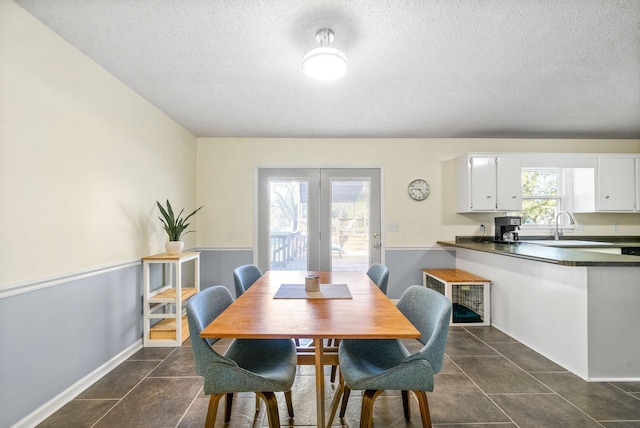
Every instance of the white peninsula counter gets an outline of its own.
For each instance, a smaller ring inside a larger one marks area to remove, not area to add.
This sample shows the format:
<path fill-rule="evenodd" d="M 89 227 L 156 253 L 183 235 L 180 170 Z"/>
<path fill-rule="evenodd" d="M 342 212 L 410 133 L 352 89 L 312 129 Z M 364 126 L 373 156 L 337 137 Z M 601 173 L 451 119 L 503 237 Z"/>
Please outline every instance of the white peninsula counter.
<path fill-rule="evenodd" d="M 522 343 L 586 380 L 597 381 L 640 381 L 640 257 L 595 253 L 576 249 L 554 248 L 531 244 L 510 245 L 487 242 L 437 242 L 455 253 L 456 267 L 491 279 L 491 324 Z"/>

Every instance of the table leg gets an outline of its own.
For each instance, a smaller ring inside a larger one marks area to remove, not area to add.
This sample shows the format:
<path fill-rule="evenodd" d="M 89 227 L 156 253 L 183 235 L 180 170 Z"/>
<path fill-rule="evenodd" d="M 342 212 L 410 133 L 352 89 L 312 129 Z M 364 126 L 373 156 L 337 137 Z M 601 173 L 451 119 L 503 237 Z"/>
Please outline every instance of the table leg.
<path fill-rule="evenodd" d="M 327 423 L 327 428 L 330 428 L 336 413 L 338 405 L 340 405 L 340 399 L 344 396 L 345 384 L 340 371 L 338 374 L 339 381 L 338 382 L 338 386 L 333 397 L 331 405 L 329 417 Z"/>
<path fill-rule="evenodd" d="M 325 426 L 325 407 L 324 398 L 325 394 L 324 373 L 324 363 L 323 358 L 324 346 L 322 337 L 314 340 L 315 354 L 316 388 L 317 414 L 317 427 L 320 428 Z"/>

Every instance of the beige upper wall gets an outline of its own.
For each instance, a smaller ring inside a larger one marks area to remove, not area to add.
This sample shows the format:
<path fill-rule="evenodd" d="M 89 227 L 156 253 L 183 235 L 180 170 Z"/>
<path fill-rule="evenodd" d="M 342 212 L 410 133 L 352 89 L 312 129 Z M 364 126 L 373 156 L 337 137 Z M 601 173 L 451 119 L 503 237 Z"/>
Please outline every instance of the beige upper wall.
<path fill-rule="evenodd" d="M 455 214 L 455 175 L 453 159 L 466 152 L 597 153 L 640 153 L 640 140 L 525 140 L 503 139 L 223 139 L 199 138 L 198 143 L 198 203 L 207 206 L 207 212 L 199 218 L 197 242 L 201 247 L 253 248 L 255 172 L 257 166 L 380 166 L 383 170 L 383 185 L 384 223 L 400 223 L 400 232 L 386 232 L 386 247 L 432 247 L 437 240 L 451 240 L 457 235 L 474 235 L 480 223 L 492 225 L 494 214 Z M 576 234 L 612 235 L 611 222 L 620 223 L 619 235 L 640 235 L 640 214 L 584 214 L 576 216 L 578 221 L 585 224 L 585 230 Z M 415 178 L 424 178 L 430 183 L 432 192 L 427 201 L 415 202 L 408 198 L 406 190 L 408 183 Z"/>
<path fill-rule="evenodd" d="M 194 208 L 196 199 L 196 138 L 91 60 L 59 37 L 10 0 L 0 0 L 0 183 L 0 289 L 47 278 L 139 259 L 143 255 L 162 252 L 166 234 L 160 228 L 155 200 L 170 198 L 174 205 Z M 191 233 L 186 240 L 186 246 L 195 246 L 195 236 Z"/>

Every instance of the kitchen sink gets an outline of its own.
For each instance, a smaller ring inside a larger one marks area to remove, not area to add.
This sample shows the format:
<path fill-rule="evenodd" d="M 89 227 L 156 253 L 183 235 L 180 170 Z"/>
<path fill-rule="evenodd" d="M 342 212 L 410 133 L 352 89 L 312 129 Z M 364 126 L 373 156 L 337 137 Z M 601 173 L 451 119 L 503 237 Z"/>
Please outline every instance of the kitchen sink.
<path fill-rule="evenodd" d="M 519 242 L 525 243 L 548 246 L 559 247 L 606 247 L 614 245 L 608 242 L 577 240 L 523 240 Z"/>

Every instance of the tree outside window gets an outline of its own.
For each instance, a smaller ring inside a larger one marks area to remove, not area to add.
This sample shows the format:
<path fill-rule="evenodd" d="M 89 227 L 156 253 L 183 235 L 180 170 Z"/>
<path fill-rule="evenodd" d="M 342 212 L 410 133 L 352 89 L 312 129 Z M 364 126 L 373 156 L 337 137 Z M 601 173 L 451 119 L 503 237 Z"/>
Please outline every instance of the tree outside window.
<path fill-rule="evenodd" d="M 306 203 L 302 203 L 306 200 L 307 182 L 302 180 L 272 180 L 270 183 L 270 198 L 271 204 L 270 221 L 271 231 L 284 231 L 293 233 L 298 232 L 306 233 Z"/>
<path fill-rule="evenodd" d="M 557 212 L 562 209 L 562 179 L 561 170 L 557 169 L 522 169 L 522 212 L 518 214 L 522 217 L 522 224 L 532 226 L 546 226 L 555 224 L 555 217 Z"/>

